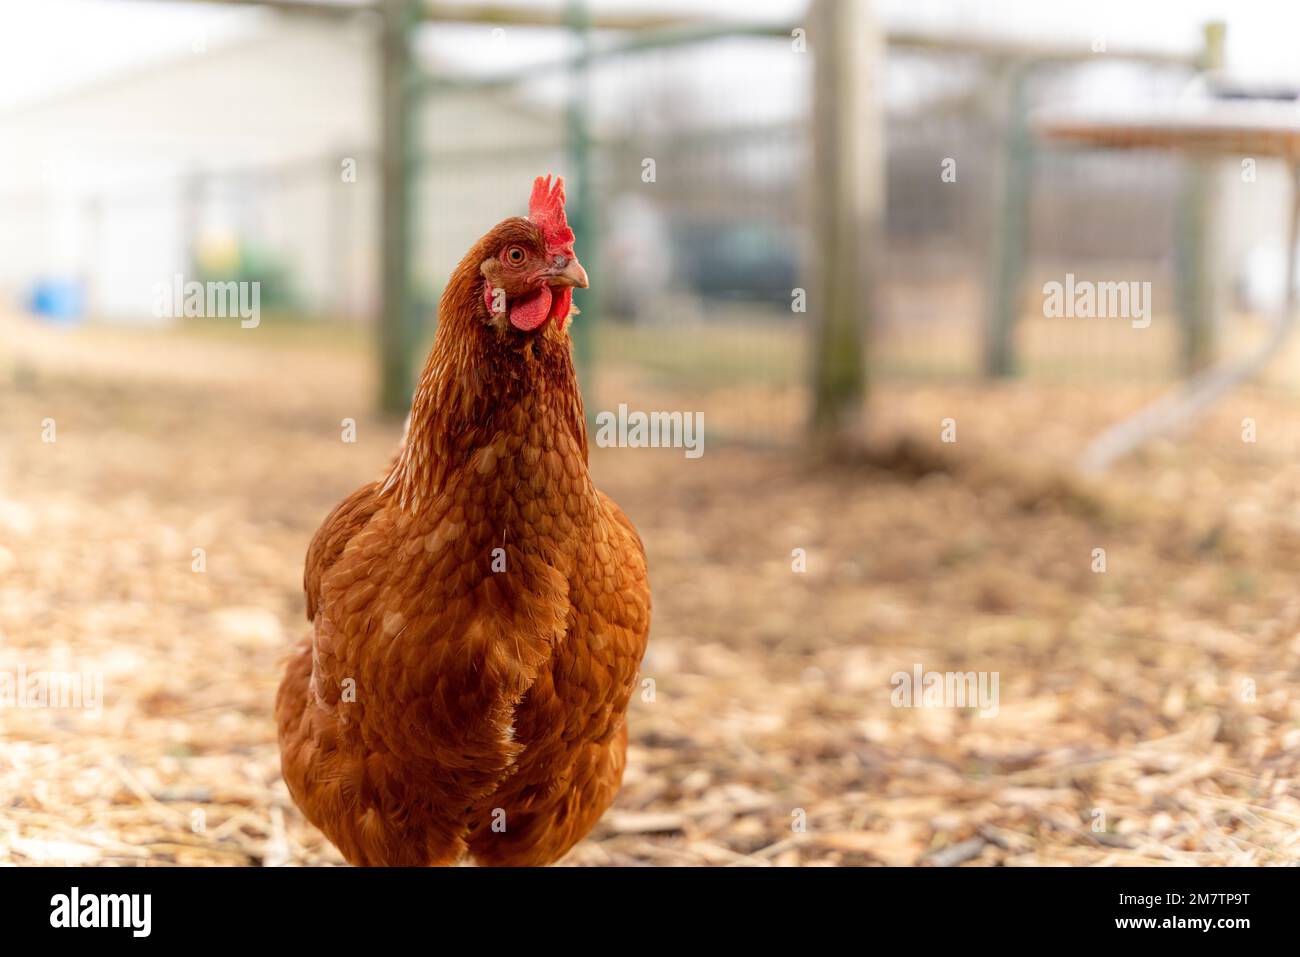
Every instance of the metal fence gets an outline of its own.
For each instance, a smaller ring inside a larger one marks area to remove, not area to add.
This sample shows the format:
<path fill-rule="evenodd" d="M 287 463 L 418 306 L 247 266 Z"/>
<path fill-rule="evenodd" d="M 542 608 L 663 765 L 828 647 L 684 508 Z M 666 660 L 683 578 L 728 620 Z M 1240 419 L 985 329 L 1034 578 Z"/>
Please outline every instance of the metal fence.
<path fill-rule="evenodd" d="M 507 77 L 435 74 L 426 80 L 414 126 L 418 173 L 413 190 L 412 280 L 426 343 L 440 286 L 463 251 L 495 220 L 521 211 L 533 175 L 565 172 L 586 197 L 581 252 L 594 277 L 574 331 L 590 363 L 589 404 L 707 401 L 719 432 L 754 437 L 796 429 L 807 414 L 808 321 L 798 302 L 810 258 L 811 61 L 783 27 L 739 28 L 706 32 L 649 33 Z M 885 248 L 860 252 L 876 259 L 879 306 L 868 355 L 874 379 L 981 375 L 990 306 L 1000 282 L 999 244 L 1020 209 L 1024 255 L 1013 290 L 1018 364 L 1024 374 L 1091 381 L 1127 376 L 1166 378 L 1178 374 L 1176 251 L 1190 165 L 1175 158 L 1138 154 L 1087 154 L 1030 144 L 1026 155 L 1014 155 L 1015 135 L 1034 108 L 1094 91 L 1153 99 L 1174 97 L 1195 78 L 1194 56 L 1114 63 L 1050 58 L 1023 72 L 1022 87 L 1008 86 L 1008 64 L 1035 62 L 1031 53 L 981 50 L 978 43 L 895 42 L 883 67 L 888 149 Z M 206 257 L 220 261 L 223 230 L 244 250 L 247 267 L 277 277 L 286 310 L 365 320 L 376 310 L 381 271 L 375 176 L 340 189 L 340 163 L 350 159 L 373 170 L 380 158 L 358 144 L 340 143 L 337 150 L 289 164 L 230 172 L 178 171 L 168 184 L 92 196 L 71 215 L 116 222 L 126 234 L 164 221 L 201 269 Z M 1041 285 L 1068 272 L 1093 277 L 1151 280 L 1160 328 L 1140 339 L 1117 327 L 1043 321 Z M 1232 269 L 1252 255 L 1249 235 L 1225 250 L 1225 301 L 1258 283 L 1232 281 Z M 50 209 L 29 199 L 4 205 L 36 230 L 49 229 Z"/>
<path fill-rule="evenodd" d="M 595 409 L 621 402 L 652 404 L 672 391 L 689 395 L 732 389 L 738 402 L 718 404 L 714 428 L 744 432 L 794 424 L 803 411 L 793 401 L 756 413 L 744 405 L 745 394 L 796 391 L 801 383 L 805 314 L 791 308 L 806 253 L 807 58 L 792 55 L 788 37 L 709 35 L 631 44 L 622 51 L 502 81 L 435 77 L 428 88 L 417 235 L 418 286 L 430 299 L 460 254 L 496 219 L 519 211 L 532 176 L 550 171 L 587 174 L 585 198 L 593 216 L 579 236 L 580 253 L 593 277 L 593 289 L 579 295 L 574 335 L 592 359 L 587 403 Z M 772 100 L 745 95 L 757 88 L 777 91 Z M 722 81 L 708 67 L 721 61 L 729 65 Z"/>
<path fill-rule="evenodd" d="M 436 198 L 422 218 L 434 283 L 485 222 L 516 207 L 500 183 L 524 180 L 540 162 L 589 169 L 595 220 L 587 241 L 601 270 L 583 311 L 596 332 L 596 403 L 637 395 L 641 385 L 707 399 L 722 431 L 753 437 L 796 428 L 806 415 L 807 320 L 794 304 L 809 261 L 810 68 L 786 35 L 770 29 L 759 35 L 692 37 L 627 50 L 588 65 L 586 75 L 558 72 L 541 92 L 502 82 L 434 84 L 435 133 L 422 187 Z M 1011 228 L 1007 218 L 1023 215 L 1023 257 L 1012 289 L 1017 372 L 1061 381 L 1166 380 L 1181 373 L 1177 313 L 1182 307 L 1177 258 L 1193 164 L 1167 155 L 1087 153 L 1029 142 L 1006 187 L 1008 155 L 1032 110 L 1101 89 L 1133 100 L 1172 100 L 1197 77 L 1196 56 L 1125 57 L 1119 63 L 981 50 L 978 45 L 899 43 L 884 65 L 887 121 L 887 220 L 883 250 L 862 250 L 863 264 L 875 253 L 879 304 L 868 354 L 874 379 L 976 377 L 986 372 L 985 340 L 999 280 L 998 239 Z M 1042 285 L 1071 273 L 1083 278 L 1149 281 L 1158 322 L 1140 337 L 1121 324 L 1053 322 L 1043 317 Z M 457 123 L 486 95 L 534 105 L 551 118 L 540 138 L 510 149 Z M 590 136 L 575 145 L 566 119 L 580 90 L 589 89 Z M 728 63 L 727 83 L 717 83 L 719 63 Z"/>

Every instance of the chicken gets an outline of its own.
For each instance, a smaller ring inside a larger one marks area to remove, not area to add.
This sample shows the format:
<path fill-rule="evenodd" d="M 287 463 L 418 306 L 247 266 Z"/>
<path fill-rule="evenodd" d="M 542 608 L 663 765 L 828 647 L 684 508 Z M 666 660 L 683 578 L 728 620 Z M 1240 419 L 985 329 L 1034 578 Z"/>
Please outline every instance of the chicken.
<path fill-rule="evenodd" d="M 298 807 L 355 865 L 448 865 L 467 859 L 483 865 L 540 865 L 556 861 L 588 833 L 617 794 L 626 762 L 626 713 L 649 630 L 650 598 L 644 549 L 632 522 L 591 482 L 583 405 L 575 377 L 569 333 L 573 288 L 588 285 L 565 214 L 563 179 L 535 182 L 528 218 L 508 218 L 477 242 L 457 267 L 441 300 L 437 335 L 414 397 L 407 437 L 385 477 L 355 490 L 329 514 L 308 548 L 304 581 L 311 632 L 289 663 L 275 703 L 283 776 Z"/>

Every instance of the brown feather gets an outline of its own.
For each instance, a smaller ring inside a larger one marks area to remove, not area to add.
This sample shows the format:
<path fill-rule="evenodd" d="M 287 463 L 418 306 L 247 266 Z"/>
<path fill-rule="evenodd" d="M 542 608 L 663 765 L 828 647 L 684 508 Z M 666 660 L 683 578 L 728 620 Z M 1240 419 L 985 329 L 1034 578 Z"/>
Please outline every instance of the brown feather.
<path fill-rule="evenodd" d="M 276 704 L 284 778 L 297 805 L 354 865 L 450 864 L 468 854 L 485 864 L 545 864 L 556 860 L 589 831 L 616 794 L 626 761 L 626 711 L 649 630 L 650 601 L 644 550 L 632 524 L 590 481 L 583 409 L 574 373 L 567 322 L 550 322 L 528 334 L 493 321 L 483 300 L 482 265 L 510 242 L 545 246 L 536 224 L 511 218 L 479 241 L 454 272 L 440 305 L 440 326 L 416 393 L 405 442 L 385 480 L 361 487 L 331 512 L 309 546 L 304 579 L 311 632 L 289 665 Z M 506 571 L 493 572 L 493 549 L 505 549 Z"/>

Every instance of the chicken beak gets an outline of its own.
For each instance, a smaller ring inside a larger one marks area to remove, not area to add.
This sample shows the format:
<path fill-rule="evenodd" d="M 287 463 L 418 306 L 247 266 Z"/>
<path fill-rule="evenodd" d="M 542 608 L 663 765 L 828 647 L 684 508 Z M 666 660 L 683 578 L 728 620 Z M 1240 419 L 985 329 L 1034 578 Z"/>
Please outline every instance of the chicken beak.
<path fill-rule="evenodd" d="M 587 289 L 589 285 L 587 273 L 576 257 L 569 259 L 563 268 L 552 272 L 550 276 L 550 284 Z"/>

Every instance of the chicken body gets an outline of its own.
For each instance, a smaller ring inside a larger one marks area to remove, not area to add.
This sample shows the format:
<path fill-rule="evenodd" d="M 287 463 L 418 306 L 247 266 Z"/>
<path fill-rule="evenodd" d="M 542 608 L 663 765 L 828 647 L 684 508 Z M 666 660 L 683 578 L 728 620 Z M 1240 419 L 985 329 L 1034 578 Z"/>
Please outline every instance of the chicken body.
<path fill-rule="evenodd" d="M 386 479 L 361 487 L 333 510 L 311 542 L 304 576 L 311 633 L 289 664 L 276 704 L 284 777 L 296 803 L 354 865 L 448 865 L 468 856 L 480 864 L 529 865 L 555 862 L 590 830 L 617 793 L 626 761 L 626 711 L 648 635 L 650 606 L 644 550 L 632 523 L 588 477 L 585 423 L 572 362 L 566 315 L 524 334 L 488 310 L 483 281 L 503 244 L 525 236 L 545 254 L 546 244 L 527 220 L 508 220 L 477 244 L 454 274 L 441 303 L 439 332 L 415 397 L 407 439 Z"/>

